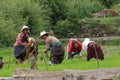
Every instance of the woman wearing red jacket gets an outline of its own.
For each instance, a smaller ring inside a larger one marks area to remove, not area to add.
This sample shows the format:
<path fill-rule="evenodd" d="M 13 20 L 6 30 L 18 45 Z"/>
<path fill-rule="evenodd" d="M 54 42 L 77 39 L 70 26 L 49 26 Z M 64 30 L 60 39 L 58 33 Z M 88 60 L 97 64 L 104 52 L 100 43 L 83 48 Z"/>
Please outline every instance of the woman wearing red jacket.
<path fill-rule="evenodd" d="M 81 53 L 80 53 L 82 49 L 82 45 L 80 41 L 76 39 L 69 39 L 68 41 L 67 50 L 67 54 L 66 58 L 69 59 L 74 57 L 74 55 L 78 55 L 78 58 L 81 58 L 82 57 Z M 73 52 L 75 53 L 72 53 Z"/>

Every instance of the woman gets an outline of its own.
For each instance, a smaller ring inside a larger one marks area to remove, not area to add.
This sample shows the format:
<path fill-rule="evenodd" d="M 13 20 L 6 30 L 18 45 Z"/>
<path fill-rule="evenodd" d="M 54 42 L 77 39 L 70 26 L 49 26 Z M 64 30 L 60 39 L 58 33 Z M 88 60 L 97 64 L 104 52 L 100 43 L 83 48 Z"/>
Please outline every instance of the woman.
<path fill-rule="evenodd" d="M 85 39 L 82 43 L 82 48 L 87 54 L 87 61 L 88 61 L 92 58 L 94 58 L 102 60 L 104 59 L 104 56 L 103 51 L 99 45 L 93 41 L 89 41 L 91 40 L 89 38 L 85 38 Z"/>
<path fill-rule="evenodd" d="M 29 42 L 28 38 L 28 34 L 29 28 L 28 26 L 23 26 L 19 34 L 17 35 L 15 44 L 14 45 L 14 55 L 17 60 L 17 63 L 20 64 L 24 61 L 25 56 L 26 52 L 25 48 L 26 48 Z"/>
<path fill-rule="evenodd" d="M 57 37 L 51 36 L 47 33 L 48 32 L 42 31 L 40 34 L 40 38 L 46 41 L 46 45 L 47 47 L 45 51 L 43 52 L 46 53 L 50 50 L 51 51 L 50 54 L 50 60 L 49 64 L 51 65 L 58 64 L 62 63 L 64 56 L 64 48 L 59 40 L 60 39 L 55 38 Z"/>
<path fill-rule="evenodd" d="M 79 40 L 75 39 L 70 39 L 68 40 L 67 51 L 67 59 L 70 59 L 74 57 L 74 55 L 76 55 L 77 54 L 79 59 L 83 58 L 82 57 L 81 53 L 80 53 L 82 49 L 82 44 Z M 75 53 L 72 53 L 73 52 Z"/>

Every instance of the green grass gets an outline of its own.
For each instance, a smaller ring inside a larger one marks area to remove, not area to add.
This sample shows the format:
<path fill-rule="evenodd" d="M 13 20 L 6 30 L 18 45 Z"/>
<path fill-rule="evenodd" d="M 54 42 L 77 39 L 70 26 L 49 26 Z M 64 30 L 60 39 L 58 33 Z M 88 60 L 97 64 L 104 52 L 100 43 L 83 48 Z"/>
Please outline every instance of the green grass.
<path fill-rule="evenodd" d="M 51 71 L 61 71 L 66 69 L 79 70 L 85 70 L 96 69 L 98 68 L 97 61 L 96 59 L 91 59 L 90 61 L 86 61 L 85 53 L 83 52 L 82 51 L 83 55 L 83 58 L 81 60 L 75 57 L 72 59 L 68 60 L 64 59 L 62 63 L 63 64 L 60 64 L 52 66 L 48 66 L 48 70 Z M 6 77 L 11 76 L 16 68 L 25 68 L 30 69 L 30 60 L 28 60 L 24 63 L 19 65 L 16 64 L 16 61 L 13 54 L 13 48 L 1 48 L 0 51 L 1 51 L 0 56 L 2 56 L 4 59 L 5 64 L 3 68 L 1 69 L 0 70 L 0 77 Z M 105 59 L 101 61 L 99 61 L 99 68 L 119 68 L 120 66 L 120 49 L 119 51 L 120 46 L 102 46 L 103 49 L 105 54 Z M 41 60 L 38 62 L 37 63 L 38 69 L 42 71 L 45 71 L 46 69 L 44 62 Z M 41 56 L 41 51 L 44 47 L 45 46 L 41 46 L 39 49 L 39 60 Z M 47 60 L 47 64 L 49 60 L 50 59 L 46 58 L 47 59 L 46 62 Z"/>
<path fill-rule="evenodd" d="M 114 78 L 116 79 L 112 79 L 115 80 L 120 80 L 120 78 Z"/>

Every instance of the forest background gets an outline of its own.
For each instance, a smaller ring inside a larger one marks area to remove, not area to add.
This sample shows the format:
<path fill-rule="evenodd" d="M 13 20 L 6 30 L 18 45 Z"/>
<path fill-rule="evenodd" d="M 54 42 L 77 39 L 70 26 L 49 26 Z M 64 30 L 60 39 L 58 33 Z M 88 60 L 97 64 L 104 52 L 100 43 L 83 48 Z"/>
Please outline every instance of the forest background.
<path fill-rule="evenodd" d="M 24 24 L 25 25 L 29 26 L 30 30 L 30 36 L 35 38 L 38 39 L 39 39 L 39 33 L 44 30 L 51 33 L 52 34 L 61 39 L 65 38 L 69 38 L 73 37 L 77 38 L 84 37 L 92 37 L 111 36 L 119 36 L 120 34 L 120 18 L 119 16 L 115 17 L 112 17 L 111 14 L 108 13 L 104 18 L 93 18 L 91 15 L 97 12 L 99 12 L 105 9 L 113 9 L 120 13 L 120 0 L 0 0 L 0 47 L 12 47 L 15 41 L 16 36 L 20 31 L 20 30 Z"/>

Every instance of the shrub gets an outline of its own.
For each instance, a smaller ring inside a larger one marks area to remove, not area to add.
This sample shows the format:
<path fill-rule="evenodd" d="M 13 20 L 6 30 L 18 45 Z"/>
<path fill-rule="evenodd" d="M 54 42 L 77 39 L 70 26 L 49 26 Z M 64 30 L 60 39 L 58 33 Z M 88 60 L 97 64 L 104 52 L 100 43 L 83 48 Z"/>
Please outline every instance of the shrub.
<path fill-rule="evenodd" d="M 1 15 L 0 20 L 1 24 L 0 25 L 1 30 L 0 35 L 0 41 L 2 47 L 2 45 L 7 46 L 13 46 L 14 42 L 15 42 L 15 38 L 18 33 L 23 25 L 28 25 L 30 29 L 31 35 L 32 37 L 32 35 L 39 36 L 39 32 L 43 30 L 48 30 L 49 28 L 49 14 L 46 12 L 50 10 L 46 9 L 45 10 L 45 5 L 40 5 L 37 3 L 33 1 L 29 0 L 3 0 L 1 1 L 0 2 L 0 17 Z"/>
<path fill-rule="evenodd" d="M 74 35 L 69 37 L 80 37 L 81 31 L 81 26 L 79 24 L 79 20 L 84 18 L 86 17 L 90 17 L 92 13 L 99 11 L 101 11 L 104 7 L 97 1 L 90 2 L 92 1 L 90 0 L 75 0 L 69 1 L 71 0 L 66 0 L 66 10 L 67 10 L 66 14 L 67 18 L 64 20 L 62 20 L 58 21 L 56 27 L 55 25 L 55 30 L 54 30 L 56 35 L 60 37 L 68 37 L 69 33 L 71 33 Z"/>

